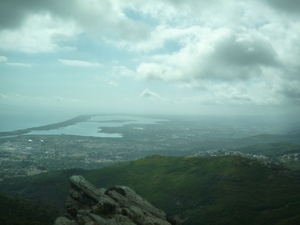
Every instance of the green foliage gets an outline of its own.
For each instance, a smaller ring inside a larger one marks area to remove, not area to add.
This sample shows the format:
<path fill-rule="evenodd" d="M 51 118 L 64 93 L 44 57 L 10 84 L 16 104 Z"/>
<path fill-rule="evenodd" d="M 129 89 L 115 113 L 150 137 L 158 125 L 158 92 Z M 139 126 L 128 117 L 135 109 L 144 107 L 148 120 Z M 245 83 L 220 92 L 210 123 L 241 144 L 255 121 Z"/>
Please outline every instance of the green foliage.
<path fill-rule="evenodd" d="M 282 165 L 290 169 L 295 170 L 300 170 L 300 160 L 294 160 L 300 156 L 300 143 L 284 142 L 282 143 L 272 143 L 258 144 L 244 147 L 236 148 L 233 150 L 238 151 L 246 154 L 255 155 L 253 154 L 266 156 L 269 158 L 268 161 Z M 298 155 L 298 157 L 296 156 L 294 155 Z"/>
<path fill-rule="evenodd" d="M 34 201 L 41 202 L 46 202 L 50 204 L 52 208 L 58 211 L 63 215 L 65 211 L 65 204 L 67 196 L 69 185 L 69 177 L 75 174 L 80 174 L 85 170 L 77 169 L 73 169 L 71 170 L 59 171 L 55 171 L 46 173 L 38 174 L 38 175 L 19 178 L 13 178 L 7 179 L 1 182 L 0 188 L 0 192 L 29 199 Z"/>
<path fill-rule="evenodd" d="M 53 210 L 47 205 L 44 203 L 38 203 L 19 198 L 14 197 L 5 195 L 0 193 L 0 225 L 15 225 L 17 224 L 22 225 L 26 224 L 31 225 L 52 225 L 57 216 L 57 211 Z"/>
<path fill-rule="evenodd" d="M 77 173 L 84 176 L 88 180 L 97 186 L 106 188 L 120 184 L 128 186 L 150 202 L 156 207 L 165 211 L 167 215 L 179 217 L 184 224 L 241 224 L 245 225 L 256 224 L 276 224 L 280 225 L 295 224 L 300 224 L 300 180 L 294 177 L 292 172 L 283 167 L 274 165 L 264 165 L 257 161 L 233 156 L 200 158 L 190 157 L 172 157 L 154 156 L 97 170 L 87 171 L 80 170 L 46 174 L 29 178 L 23 178 L 21 183 L 16 179 L 4 180 L 0 189 L 9 189 L 11 194 L 16 193 L 24 197 L 33 196 L 42 200 L 46 199 L 50 202 L 59 202 L 57 195 L 62 199 L 64 207 L 68 185 L 68 175 Z M 34 192 L 38 191 L 39 196 Z"/>
<path fill-rule="evenodd" d="M 98 186 L 107 187 L 117 184 L 123 184 L 132 188 L 138 193 L 157 207 L 163 209 L 169 215 L 178 215 L 184 220 L 184 224 L 199 224 L 199 220 L 203 224 L 275 224 L 280 221 L 284 224 L 294 224 L 287 221 L 290 219 L 297 220 L 298 211 L 300 211 L 300 180 L 298 179 L 289 177 L 289 172 L 282 167 L 273 165 L 265 166 L 258 162 L 240 157 L 231 157 L 189 158 L 156 156 L 123 164 L 117 165 L 99 170 L 90 171 L 83 176 Z"/>

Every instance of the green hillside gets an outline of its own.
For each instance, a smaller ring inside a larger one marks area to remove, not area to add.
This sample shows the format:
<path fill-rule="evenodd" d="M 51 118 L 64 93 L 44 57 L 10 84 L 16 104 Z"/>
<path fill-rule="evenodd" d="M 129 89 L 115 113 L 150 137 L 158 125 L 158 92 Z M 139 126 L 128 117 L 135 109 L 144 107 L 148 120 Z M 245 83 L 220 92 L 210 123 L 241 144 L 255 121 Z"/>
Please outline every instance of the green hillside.
<path fill-rule="evenodd" d="M 57 212 L 53 210 L 46 205 L 41 203 L 38 203 L 23 199 L 5 195 L 0 193 L 0 224 L 3 225 L 49 225 L 53 224 L 53 220 L 56 218 Z"/>
<path fill-rule="evenodd" d="M 287 168 L 294 170 L 300 170 L 300 160 L 298 159 L 300 155 L 300 144 L 298 143 L 288 143 L 282 142 L 284 143 L 267 143 L 254 145 L 243 147 L 233 149 L 234 151 L 238 151 L 244 153 L 244 154 L 257 155 L 262 155 L 268 157 L 266 161 L 272 162 L 277 164 L 282 165 Z"/>
<path fill-rule="evenodd" d="M 298 179 L 289 177 L 289 172 L 280 167 L 274 166 L 263 166 L 258 162 L 238 157 L 185 158 L 167 157 L 154 156 L 154 157 L 135 161 L 128 164 L 114 166 L 110 168 L 90 172 L 85 175 L 86 178 L 98 186 L 110 186 L 116 184 L 124 184 L 130 186 L 142 196 L 151 201 L 154 205 L 172 215 L 179 214 L 180 218 L 185 219 L 185 224 L 291 224 L 300 223 L 300 180 Z"/>
<path fill-rule="evenodd" d="M 5 187 L 1 185 L 0 190 L 25 197 L 37 199 L 52 199 L 57 204 L 66 200 L 61 197 L 67 194 L 68 183 L 63 180 L 72 173 L 80 174 L 98 187 L 108 187 L 120 184 L 129 186 L 155 206 L 162 209 L 169 215 L 180 219 L 185 224 L 279 224 L 300 224 L 300 179 L 296 177 L 297 173 L 275 165 L 265 165 L 253 160 L 233 156 L 201 158 L 191 157 L 187 158 L 179 157 L 172 157 L 154 156 L 143 159 L 109 167 L 98 170 L 88 171 L 79 170 L 75 171 L 61 171 L 59 177 L 54 174 L 41 175 L 23 179 L 21 183 L 16 179 L 4 180 Z"/>

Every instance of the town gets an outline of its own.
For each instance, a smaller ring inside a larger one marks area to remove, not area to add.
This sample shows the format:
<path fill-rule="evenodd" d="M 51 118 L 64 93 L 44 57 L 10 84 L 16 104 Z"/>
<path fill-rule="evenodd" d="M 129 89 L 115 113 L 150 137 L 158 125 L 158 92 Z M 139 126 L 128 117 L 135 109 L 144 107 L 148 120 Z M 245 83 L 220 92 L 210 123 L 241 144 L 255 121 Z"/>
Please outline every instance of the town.
<path fill-rule="evenodd" d="M 281 164 L 294 169 L 300 169 L 299 162 L 300 149 L 299 138 L 287 135 L 259 135 L 259 132 L 270 132 L 271 129 L 267 127 L 254 127 L 245 130 L 243 126 L 235 124 L 230 125 L 221 123 L 214 125 L 196 120 L 177 120 L 175 121 L 166 121 L 155 124 L 130 124 L 119 127 L 103 127 L 101 132 L 110 133 L 118 133 L 122 134 L 122 138 L 103 138 L 87 136 L 61 135 L 21 135 L 13 137 L 4 137 L 0 139 L 0 179 L 15 177 L 28 176 L 55 170 L 61 170 L 73 168 L 92 169 L 100 168 L 114 164 L 146 157 L 150 155 L 160 155 L 202 157 L 225 155 L 238 155 L 250 158 L 254 158 L 265 163 L 270 163 Z M 281 143 L 281 147 L 275 151 L 273 149 Z M 274 146 L 268 143 L 276 143 Z"/>

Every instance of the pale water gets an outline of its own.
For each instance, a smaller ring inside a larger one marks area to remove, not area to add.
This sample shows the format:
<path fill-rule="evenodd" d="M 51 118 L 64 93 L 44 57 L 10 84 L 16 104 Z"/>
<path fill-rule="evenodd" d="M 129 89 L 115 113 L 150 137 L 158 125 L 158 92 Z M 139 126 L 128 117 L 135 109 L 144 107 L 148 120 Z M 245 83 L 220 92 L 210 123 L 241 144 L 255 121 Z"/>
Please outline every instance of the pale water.
<path fill-rule="evenodd" d="M 68 135 L 91 136 L 98 137 L 121 138 L 123 134 L 117 133 L 105 133 L 101 132 L 101 127 L 120 127 L 129 124 L 154 124 L 160 121 L 164 121 L 165 120 L 151 118 L 141 117 L 136 116 L 114 115 L 105 115 L 101 116 L 95 116 L 90 119 L 89 120 L 65 127 L 50 130 L 34 131 L 27 134 L 28 135 L 34 134 L 35 135 L 62 135 L 60 134 Z M 0 131 L 11 131 L 19 129 L 23 129 L 45 125 L 64 121 L 75 117 L 58 116 L 60 115 L 53 116 L 29 115 L 16 115 L 8 115 L 6 119 L 1 118 L 1 127 Z"/>

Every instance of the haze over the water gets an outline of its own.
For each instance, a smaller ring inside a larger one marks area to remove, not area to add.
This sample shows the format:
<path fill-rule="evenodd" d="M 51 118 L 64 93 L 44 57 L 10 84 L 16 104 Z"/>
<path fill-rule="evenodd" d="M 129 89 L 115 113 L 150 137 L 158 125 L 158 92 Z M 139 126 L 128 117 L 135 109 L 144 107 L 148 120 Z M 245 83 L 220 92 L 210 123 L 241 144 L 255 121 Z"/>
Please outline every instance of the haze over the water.
<path fill-rule="evenodd" d="M 56 113 L 72 115 L 99 113 L 193 114 L 198 115 L 279 115 L 286 114 L 296 118 L 300 112 L 300 1 L 288 0 L 259 0 L 192 1 L 154 0 L 150 1 L 96 0 L 77 0 L 73 1 L 49 0 L 40 1 L 0 0 L 0 116 L 12 113 L 46 113 L 50 115 Z"/>

